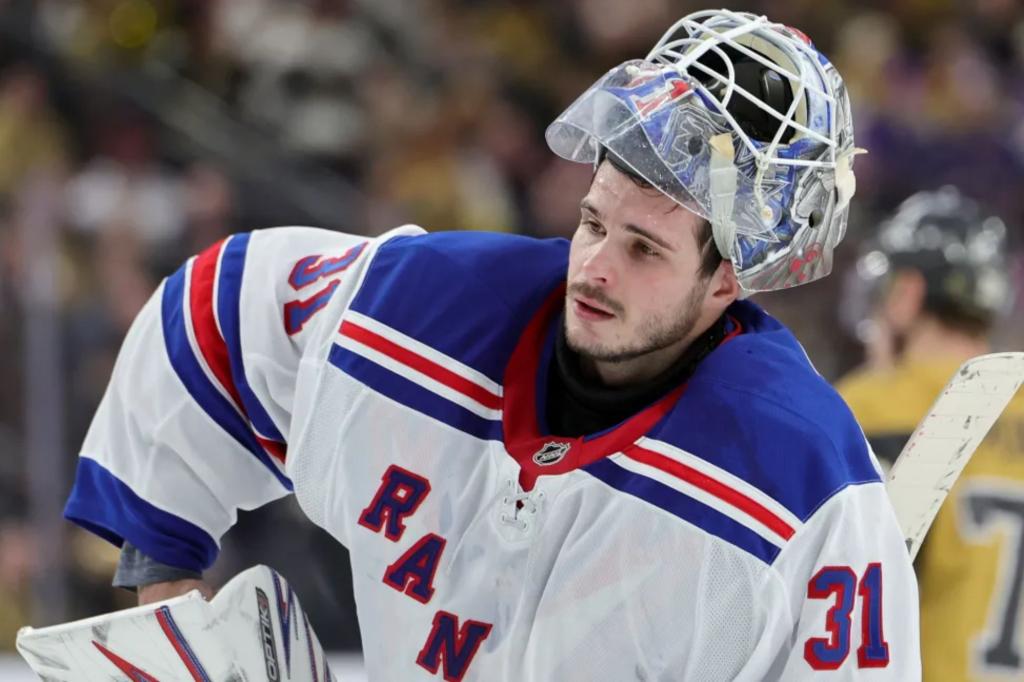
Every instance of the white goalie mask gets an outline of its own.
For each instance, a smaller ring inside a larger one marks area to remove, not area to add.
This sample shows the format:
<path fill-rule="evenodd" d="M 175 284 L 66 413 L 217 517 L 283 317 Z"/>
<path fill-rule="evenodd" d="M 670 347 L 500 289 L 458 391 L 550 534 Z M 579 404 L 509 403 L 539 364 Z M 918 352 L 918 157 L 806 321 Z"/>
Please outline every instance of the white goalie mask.
<path fill-rule="evenodd" d="M 607 149 L 660 191 L 712 223 L 715 243 L 724 258 L 731 260 L 745 292 L 783 289 L 824 277 L 832 268 L 832 252 L 845 235 L 849 202 L 856 188 L 851 164 L 855 153 L 849 101 L 839 73 L 801 32 L 752 14 L 719 10 L 694 13 L 678 21 L 643 60 L 628 61 L 610 70 L 550 125 L 545 135 L 553 152 L 573 162 L 595 163 Z"/>

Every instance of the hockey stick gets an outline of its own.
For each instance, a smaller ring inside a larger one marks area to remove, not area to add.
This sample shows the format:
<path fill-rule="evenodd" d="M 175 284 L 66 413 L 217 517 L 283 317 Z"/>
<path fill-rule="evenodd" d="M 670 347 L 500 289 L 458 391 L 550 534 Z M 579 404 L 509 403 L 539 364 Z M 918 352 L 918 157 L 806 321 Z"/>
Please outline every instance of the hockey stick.
<path fill-rule="evenodd" d="M 967 462 L 1024 381 L 1024 352 L 986 354 L 972 359 L 962 365 L 941 393 L 925 418 L 920 422 L 889 473 L 886 488 L 900 525 L 912 560 L 916 555 L 927 532 L 939 509 Z"/>

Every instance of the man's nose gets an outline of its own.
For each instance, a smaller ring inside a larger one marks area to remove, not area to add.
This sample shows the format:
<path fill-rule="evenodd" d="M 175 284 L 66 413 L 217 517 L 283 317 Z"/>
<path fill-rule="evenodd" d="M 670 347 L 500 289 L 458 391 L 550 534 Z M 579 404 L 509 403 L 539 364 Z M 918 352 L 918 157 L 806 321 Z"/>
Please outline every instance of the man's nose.
<path fill-rule="evenodd" d="M 606 286 L 614 284 L 615 280 L 616 264 L 612 244 L 605 240 L 593 246 L 583 263 L 582 273 L 587 280 L 594 283 L 599 283 Z"/>

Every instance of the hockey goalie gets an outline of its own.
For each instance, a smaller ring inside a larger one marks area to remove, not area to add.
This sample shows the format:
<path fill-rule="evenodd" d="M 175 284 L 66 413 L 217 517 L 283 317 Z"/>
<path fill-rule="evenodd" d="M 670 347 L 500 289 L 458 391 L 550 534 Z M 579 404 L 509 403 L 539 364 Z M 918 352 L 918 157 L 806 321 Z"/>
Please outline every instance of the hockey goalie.
<path fill-rule="evenodd" d="M 293 493 L 309 519 L 350 549 L 366 672 L 371 681 L 716 680 L 866 680 L 912 682 L 920 678 L 917 588 L 902 530 L 862 431 L 839 396 L 815 370 L 793 334 L 745 295 L 788 288 L 827 276 L 847 226 L 855 151 L 848 96 L 839 73 L 802 32 L 759 16 L 716 9 L 677 21 L 645 58 L 622 63 L 597 80 L 547 129 L 553 152 L 594 169 L 572 242 L 473 232 L 443 233 L 406 226 L 372 239 L 296 226 L 235 235 L 198 255 L 162 284 L 129 331 L 105 396 L 85 441 L 65 516 L 122 548 L 118 584 L 146 591 L 153 574 L 165 585 L 200 581 L 237 514 Z M 193 597 L 76 624 L 22 634 L 21 650 L 49 679 L 215 680 L 325 680 L 320 650 L 280 579 L 261 568 L 206 603 Z"/>

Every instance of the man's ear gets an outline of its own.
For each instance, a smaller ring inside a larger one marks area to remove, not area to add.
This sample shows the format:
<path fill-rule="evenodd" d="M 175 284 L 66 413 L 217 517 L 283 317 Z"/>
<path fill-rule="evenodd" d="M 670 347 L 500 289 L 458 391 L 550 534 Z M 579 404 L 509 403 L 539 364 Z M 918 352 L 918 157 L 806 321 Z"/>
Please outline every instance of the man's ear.
<path fill-rule="evenodd" d="M 732 262 L 728 260 L 723 260 L 711 277 L 707 292 L 708 301 L 713 301 L 724 310 L 729 305 L 739 297 L 742 292 Z"/>

